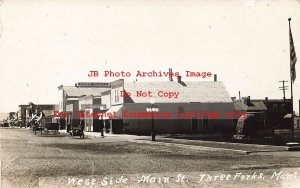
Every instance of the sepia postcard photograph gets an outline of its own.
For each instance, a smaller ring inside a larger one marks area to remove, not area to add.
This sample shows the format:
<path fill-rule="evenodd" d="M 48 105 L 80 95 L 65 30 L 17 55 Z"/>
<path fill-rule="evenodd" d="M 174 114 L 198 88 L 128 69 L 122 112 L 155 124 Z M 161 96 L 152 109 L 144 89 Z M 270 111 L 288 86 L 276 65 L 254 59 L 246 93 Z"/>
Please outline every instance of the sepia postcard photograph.
<path fill-rule="evenodd" d="M 0 188 L 159 188 L 193 187 L 232 188 L 248 187 L 253 188 L 300 188 L 300 64 L 297 60 L 300 55 L 300 0 L 82 0 L 0 0 Z"/>

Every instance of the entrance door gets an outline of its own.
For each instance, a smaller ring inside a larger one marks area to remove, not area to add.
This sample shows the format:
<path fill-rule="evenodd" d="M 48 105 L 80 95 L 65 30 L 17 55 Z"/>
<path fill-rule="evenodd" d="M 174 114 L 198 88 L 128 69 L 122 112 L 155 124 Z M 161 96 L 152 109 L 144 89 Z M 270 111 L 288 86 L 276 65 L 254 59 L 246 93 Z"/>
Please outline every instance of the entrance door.
<path fill-rule="evenodd" d="M 91 117 L 92 109 L 86 109 L 85 112 L 85 123 L 86 131 L 93 131 L 93 117 Z M 88 114 L 90 115 L 87 115 Z"/>
<path fill-rule="evenodd" d="M 101 125 L 100 127 L 101 119 L 100 121 L 99 116 L 95 116 L 94 118 L 93 116 L 93 131 L 96 132 L 101 132 L 101 127 L 100 129 Z M 100 113 L 100 109 L 94 108 L 96 109 L 93 109 L 94 114 L 99 113 Z"/>
<path fill-rule="evenodd" d="M 193 118 L 192 121 L 192 131 L 193 133 L 198 131 L 198 119 Z"/>

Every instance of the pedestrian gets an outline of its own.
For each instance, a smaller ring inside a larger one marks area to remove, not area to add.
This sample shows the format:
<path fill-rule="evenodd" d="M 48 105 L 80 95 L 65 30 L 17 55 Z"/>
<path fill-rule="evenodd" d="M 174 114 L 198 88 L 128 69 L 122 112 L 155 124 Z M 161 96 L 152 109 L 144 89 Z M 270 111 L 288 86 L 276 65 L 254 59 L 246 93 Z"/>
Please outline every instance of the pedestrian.
<path fill-rule="evenodd" d="M 105 121 L 101 120 L 100 125 L 100 129 L 102 138 L 104 138 L 104 122 Z"/>
<path fill-rule="evenodd" d="M 85 127 L 85 123 L 84 119 L 81 119 L 80 124 L 81 130 L 84 131 Z"/>

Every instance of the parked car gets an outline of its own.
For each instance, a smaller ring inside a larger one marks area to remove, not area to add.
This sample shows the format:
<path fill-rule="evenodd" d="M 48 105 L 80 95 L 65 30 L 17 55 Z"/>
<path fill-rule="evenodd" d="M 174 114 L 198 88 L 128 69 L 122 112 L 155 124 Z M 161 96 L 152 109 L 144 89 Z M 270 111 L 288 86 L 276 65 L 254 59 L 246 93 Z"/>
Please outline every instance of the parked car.
<path fill-rule="evenodd" d="M 73 127 L 70 132 L 70 137 L 71 135 L 73 139 L 74 137 L 75 136 L 79 136 L 80 138 L 84 138 L 84 132 L 82 128 L 78 127 Z"/>

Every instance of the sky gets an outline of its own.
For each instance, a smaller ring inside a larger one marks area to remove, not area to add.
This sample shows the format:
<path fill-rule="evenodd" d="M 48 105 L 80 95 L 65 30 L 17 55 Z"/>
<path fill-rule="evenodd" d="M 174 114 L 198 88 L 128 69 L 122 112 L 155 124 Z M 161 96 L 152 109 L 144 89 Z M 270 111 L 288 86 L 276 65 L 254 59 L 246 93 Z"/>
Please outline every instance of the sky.
<path fill-rule="evenodd" d="M 243 96 L 251 96 L 251 98 L 283 98 L 279 80 L 288 80 L 288 90 L 285 97 L 290 98 L 290 70 L 288 17 L 292 18 L 291 24 L 296 53 L 300 59 L 300 1 L 294 0 L 277 1 L 273 0 L 231 0 L 227 1 L 211 0 L 130 0 L 124 1 L 116 0 L 1 0 L 0 19 L 0 112 L 16 111 L 19 104 L 27 104 L 31 101 L 40 104 L 58 103 L 58 85 L 73 85 L 78 82 L 93 82 L 112 81 L 119 78 L 105 78 L 102 73 L 106 70 L 130 72 L 134 75 L 137 70 L 144 71 L 166 71 L 170 68 L 183 74 L 185 71 L 210 72 L 218 75 L 218 80 L 223 82 L 230 95 L 238 97 L 238 91 Z M 297 112 L 299 108 L 298 101 L 300 97 L 300 60 L 296 64 L 297 77 L 293 86 L 294 94 L 294 108 Z M 151 80 L 160 81 L 167 81 L 168 77 L 163 78 L 138 78 L 138 82 Z M 192 80 L 211 81 L 214 78 L 188 78 L 183 76 L 182 81 Z M 99 71 L 99 77 L 87 77 L 91 70 Z M 133 76 L 124 80 L 131 81 L 137 79 Z"/>

